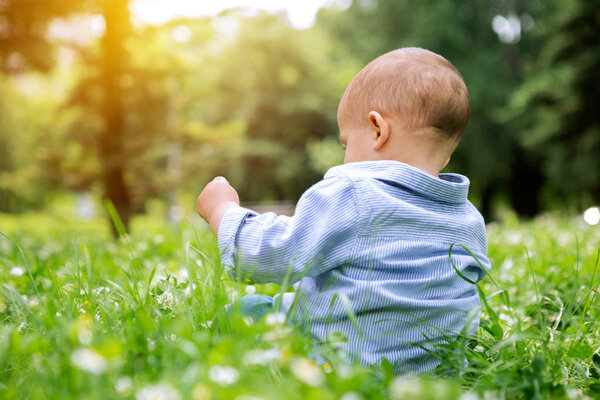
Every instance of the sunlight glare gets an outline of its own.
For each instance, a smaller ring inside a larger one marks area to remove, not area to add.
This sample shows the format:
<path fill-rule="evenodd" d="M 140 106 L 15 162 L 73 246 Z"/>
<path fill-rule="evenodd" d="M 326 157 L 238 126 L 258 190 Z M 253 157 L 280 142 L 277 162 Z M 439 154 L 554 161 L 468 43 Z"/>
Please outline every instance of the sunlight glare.
<path fill-rule="evenodd" d="M 171 36 L 173 40 L 174 41 L 178 43 L 184 43 L 188 42 L 191 38 L 192 34 L 190 28 L 184 25 L 182 25 L 175 27 L 171 32 Z"/>
<path fill-rule="evenodd" d="M 210 16 L 214 16 L 227 9 L 240 8 L 251 11 L 262 10 L 270 12 L 285 10 L 292 26 L 298 29 L 308 28 L 314 24 L 317 12 L 323 6 L 334 5 L 340 8 L 346 8 L 351 4 L 351 0 L 299 0 L 282 2 L 278 0 L 224 0 L 216 2 L 209 2 L 201 1 L 193 2 L 186 0 L 137 0 L 130 3 L 130 9 L 135 19 L 139 22 L 159 25 L 176 18 L 194 18 Z"/>
<path fill-rule="evenodd" d="M 90 21 L 90 24 L 92 35 L 96 37 L 100 37 L 104 35 L 106 29 L 106 25 L 105 20 L 103 15 L 97 14 L 92 17 Z"/>
<path fill-rule="evenodd" d="M 521 35 L 521 22 L 517 15 L 511 13 L 506 17 L 501 15 L 497 15 L 493 18 L 492 23 L 492 27 L 498 36 L 499 40 L 503 43 L 509 44 L 513 44 L 519 42 Z"/>
<path fill-rule="evenodd" d="M 597 225 L 600 221 L 600 209 L 597 207 L 591 207 L 585 211 L 583 215 L 584 221 L 590 225 Z"/>

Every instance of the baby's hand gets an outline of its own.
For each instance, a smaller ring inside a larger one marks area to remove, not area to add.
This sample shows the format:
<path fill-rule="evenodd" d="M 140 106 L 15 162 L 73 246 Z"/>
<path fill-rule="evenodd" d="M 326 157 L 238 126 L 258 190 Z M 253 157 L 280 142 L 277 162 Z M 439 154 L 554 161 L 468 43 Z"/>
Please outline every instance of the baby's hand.
<path fill-rule="evenodd" d="M 197 200 L 197 211 L 201 217 L 205 219 L 209 224 L 213 232 L 217 235 L 219 225 L 225 213 L 229 208 L 239 206 L 239 196 L 235 190 L 224 177 L 217 177 L 210 181 L 200 194 Z"/>

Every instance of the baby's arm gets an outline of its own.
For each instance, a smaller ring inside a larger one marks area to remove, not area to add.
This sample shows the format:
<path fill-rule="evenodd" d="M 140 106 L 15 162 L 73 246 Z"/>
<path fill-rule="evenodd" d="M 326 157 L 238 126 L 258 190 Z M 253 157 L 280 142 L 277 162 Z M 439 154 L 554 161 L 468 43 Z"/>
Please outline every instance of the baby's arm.
<path fill-rule="evenodd" d="M 239 196 L 235 190 L 224 177 L 217 177 L 208 183 L 199 196 L 197 200 L 197 211 L 209 224 L 215 235 L 217 235 L 220 223 L 227 210 L 233 207 L 239 207 Z"/>
<path fill-rule="evenodd" d="M 222 264 L 227 268 L 228 273 L 250 279 L 256 282 L 293 283 L 305 276 L 315 276 L 342 265 L 352 256 L 352 251 L 360 224 L 357 206 L 351 181 L 344 179 L 325 179 L 309 189 L 299 200 L 293 217 L 278 216 L 273 213 L 258 214 L 250 210 L 239 207 L 228 209 L 221 222 L 218 233 L 218 241 Z"/>

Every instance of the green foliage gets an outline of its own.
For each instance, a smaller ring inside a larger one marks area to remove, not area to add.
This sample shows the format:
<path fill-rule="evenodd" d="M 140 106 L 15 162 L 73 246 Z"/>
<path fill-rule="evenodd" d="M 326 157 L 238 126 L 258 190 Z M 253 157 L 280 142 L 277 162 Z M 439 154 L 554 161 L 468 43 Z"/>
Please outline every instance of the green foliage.
<path fill-rule="evenodd" d="M 330 137 L 317 141 L 307 142 L 307 148 L 309 159 L 309 164 L 314 170 L 323 174 L 331 167 L 342 164 L 344 160 L 344 151 L 338 139 Z"/>
<path fill-rule="evenodd" d="M 333 335 L 325 346 L 330 364 L 318 368 L 308 358 L 312 344 L 309 337 L 281 323 L 280 315 L 271 314 L 256 323 L 235 313 L 231 321 L 222 317 L 222 308 L 238 297 L 253 291 L 273 295 L 280 290 L 275 284 L 247 286 L 227 279 L 219 263 L 214 239 L 204 225 L 196 227 L 196 221 L 175 227 L 149 217 L 133 218 L 131 235 L 112 242 L 107 221 L 83 221 L 77 224 L 51 215 L 34 214 L 20 217 L 1 215 L 0 224 L 8 237 L 0 237 L 0 398 L 25 398 L 249 398 L 399 399 L 556 398 L 584 399 L 595 396 L 600 388 L 598 290 L 600 282 L 600 232 L 578 220 L 545 216 L 526 224 L 493 224 L 488 227 L 493 280 L 488 276 L 479 286 L 482 297 L 482 324 L 475 338 L 462 338 L 439 348 L 443 364 L 430 375 L 397 379 L 384 361 L 380 369 L 348 365 L 335 348 L 345 337 Z"/>
<path fill-rule="evenodd" d="M 449 373 L 462 370 L 461 382 L 479 392 L 493 386 L 497 395 L 507 398 L 584 398 L 575 388 L 588 388 L 590 396 L 598 389 L 597 361 L 598 322 L 597 291 L 600 284 L 600 244 L 597 230 L 586 229 L 580 220 L 570 221 L 544 216 L 531 223 L 513 226 L 509 228 L 494 224 L 488 226 L 489 244 L 489 256 L 493 263 L 492 276 L 497 283 L 489 281 L 479 287 L 483 308 L 479 337 L 469 340 L 465 350 L 469 365 L 464 369 L 460 367 L 461 360 L 445 360 L 440 369 L 448 368 Z"/>
<path fill-rule="evenodd" d="M 472 199 L 487 218 L 498 216 L 498 204 L 507 203 L 521 215 L 533 216 L 543 208 L 584 208 L 600 201 L 598 98 L 598 1 L 455 1 L 411 2 L 404 0 L 356 0 L 344 11 L 334 4 L 320 11 L 315 27 L 295 31 L 281 14 L 258 13 L 251 16 L 233 9 L 211 18 L 173 20 L 161 26 L 131 24 L 126 0 L 46 1 L 30 8 L 30 1 L 7 0 L 0 3 L 0 210 L 15 211 L 43 206 L 58 190 L 97 191 L 100 185 L 126 222 L 126 214 L 141 212 L 150 198 L 169 199 L 197 191 L 216 174 L 226 175 L 245 200 L 296 200 L 305 189 L 319 179 L 325 169 L 338 163 L 336 107 L 346 85 L 367 62 L 386 51 L 405 46 L 421 46 L 443 54 L 462 72 L 470 92 L 472 113 L 466 133 L 448 168 L 470 177 Z M 105 20 L 105 33 L 85 41 L 57 38 L 47 32 L 54 23 L 90 22 L 92 17 Z M 517 18 L 521 25 L 518 40 L 501 40 L 492 27 L 495 17 Z"/>
<path fill-rule="evenodd" d="M 94 0 L 70 0 L 34 2 L 27 0 L 7 0 L 0 3 L 0 62 L 0 70 L 12 73 L 16 73 L 31 70 L 49 71 L 53 65 L 55 53 L 52 44 L 47 41 L 47 30 L 51 22 L 56 18 L 67 17 L 71 14 L 93 9 Z"/>
<path fill-rule="evenodd" d="M 217 69 L 210 98 L 197 97 L 202 115 L 210 122 L 222 123 L 229 120 L 241 120 L 245 122 L 244 140 L 237 146 L 229 150 L 228 159 L 217 169 L 220 173 L 231 176 L 231 181 L 243 198 L 250 200 L 277 200 L 298 198 L 304 190 L 320 177 L 310 169 L 306 149 L 306 142 L 317 140 L 327 135 L 336 136 L 336 104 L 345 86 L 332 78 L 336 73 L 328 59 L 328 53 L 332 45 L 325 34 L 317 29 L 299 32 L 289 27 L 280 15 L 260 14 L 252 18 L 241 17 L 234 14 L 217 17 L 212 23 L 218 27 L 225 23 L 237 25 L 235 37 L 228 43 L 222 44 L 222 50 L 215 57 L 211 57 L 201 68 L 200 73 Z"/>
<path fill-rule="evenodd" d="M 598 118 L 597 105 L 600 101 L 600 85 L 595 77 L 600 67 L 600 45 L 597 39 L 600 28 L 599 1 L 580 1 L 567 2 L 551 1 L 553 13 L 541 21 L 535 40 L 539 52 L 537 57 L 531 57 L 525 67 L 525 79 L 512 97 L 511 107 L 522 131 L 518 141 L 525 147 L 532 150 L 542 162 L 542 167 L 548 181 L 545 201 L 551 205 L 574 205 L 580 207 L 600 199 L 600 122 Z"/>
<path fill-rule="evenodd" d="M 75 116 L 73 112 L 59 112 L 65 94 L 37 76 L 27 76 L 14 85 L 6 79 L 1 80 L 0 87 L 0 211 L 20 211 L 45 205 L 62 183 L 71 179 L 69 172 L 72 163 L 78 156 L 80 149 L 77 143 L 68 141 L 68 133 Z M 85 164 L 79 163 L 79 174 L 85 175 L 87 169 Z M 30 96 L 33 92 L 37 97 Z M 61 75 L 57 70 L 57 77 Z"/>

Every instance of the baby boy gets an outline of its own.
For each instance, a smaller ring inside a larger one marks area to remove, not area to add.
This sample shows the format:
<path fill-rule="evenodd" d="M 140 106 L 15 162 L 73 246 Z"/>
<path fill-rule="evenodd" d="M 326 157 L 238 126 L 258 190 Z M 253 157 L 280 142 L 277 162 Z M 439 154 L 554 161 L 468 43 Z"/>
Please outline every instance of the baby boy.
<path fill-rule="evenodd" d="M 404 48 L 380 56 L 365 67 L 347 87 L 338 108 L 340 139 L 345 146 L 345 163 L 331 168 L 320 181 L 306 191 L 298 202 L 293 216 L 278 216 L 273 213 L 258 214 L 239 205 L 238 195 L 225 178 L 218 177 L 208 184 L 198 198 L 197 210 L 217 235 L 221 261 L 231 276 L 248 278 L 256 282 L 272 282 L 285 285 L 295 283 L 296 291 L 271 297 L 253 296 L 241 307 L 273 307 L 288 314 L 288 320 L 308 328 L 317 340 L 325 340 L 331 332 L 342 332 L 346 337 L 345 350 L 363 364 L 376 364 L 387 358 L 397 373 L 420 372 L 433 369 L 440 361 L 425 349 L 453 338 L 460 332 L 473 333 L 479 322 L 479 297 L 474 283 L 482 279 L 490 265 L 486 255 L 487 240 L 483 218 L 467 198 L 469 181 L 464 175 L 441 173 L 456 148 L 469 118 L 470 108 L 467 88 L 459 73 L 445 58 L 424 49 Z"/>

